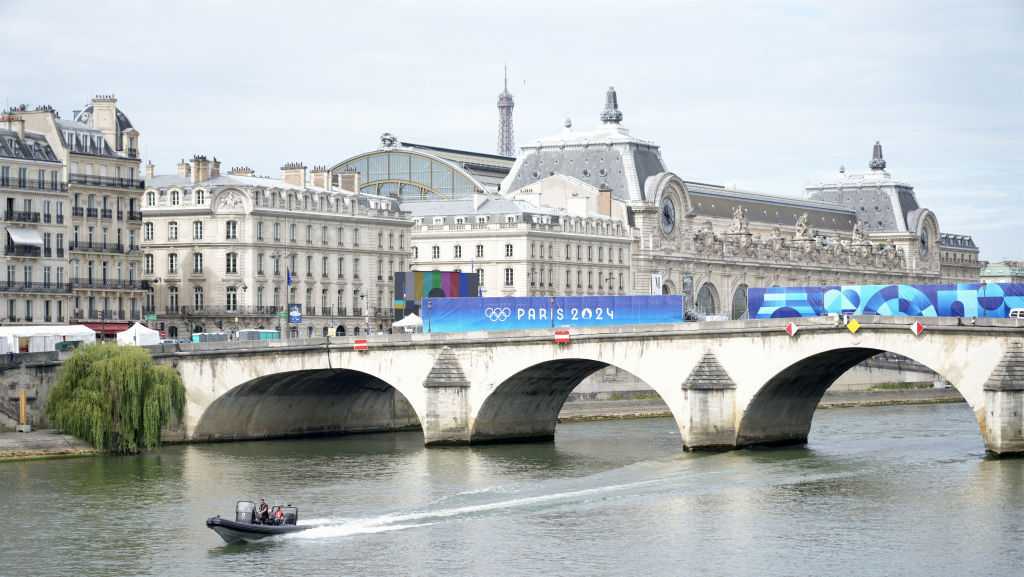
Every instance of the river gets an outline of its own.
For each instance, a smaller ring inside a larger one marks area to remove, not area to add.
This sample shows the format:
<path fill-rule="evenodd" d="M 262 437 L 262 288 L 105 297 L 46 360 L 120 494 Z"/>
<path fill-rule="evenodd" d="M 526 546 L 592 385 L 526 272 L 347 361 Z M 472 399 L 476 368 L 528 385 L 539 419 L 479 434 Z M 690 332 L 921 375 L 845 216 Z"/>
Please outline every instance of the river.
<path fill-rule="evenodd" d="M 1011 576 L 1024 574 L 1024 460 L 987 458 L 975 420 L 965 404 L 820 410 L 807 447 L 715 453 L 682 453 L 675 423 L 667 418 L 561 424 L 554 443 L 425 450 L 419 433 L 166 447 L 137 457 L 103 457 L 0 463 L 0 509 L 6 517 L 0 548 L 0 575 L 241 575 L 508 576 L 687 575 L 713 576 L 934 575 Z M 298 505 L 301 522 L 318 526 L 306 532 L 247 545 L 226 546 L 203 522 L 214 513 L 230 517 L 236 497 L 260 498 Z"/>

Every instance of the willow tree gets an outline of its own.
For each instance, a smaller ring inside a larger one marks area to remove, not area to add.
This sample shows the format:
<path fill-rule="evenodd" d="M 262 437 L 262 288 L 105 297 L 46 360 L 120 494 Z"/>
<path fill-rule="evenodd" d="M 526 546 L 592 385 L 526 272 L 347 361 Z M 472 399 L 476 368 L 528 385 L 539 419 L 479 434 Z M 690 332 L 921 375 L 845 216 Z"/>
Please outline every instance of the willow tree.
<path fill-rule="evenodd" d="M 96 448 L 122 454 L 129 454 L 160 445 L 160 430 L 173 418 L 180 419 L 183 413 L 185 398 L 184 386 L 177 371 L 171 367 L 154 363 L 148 352 L 138 347 L 109 344 L 94 344 L 76 349 L 60 370 L 47 403 L 47 416 L 55 427 L 89 442 Z"/>

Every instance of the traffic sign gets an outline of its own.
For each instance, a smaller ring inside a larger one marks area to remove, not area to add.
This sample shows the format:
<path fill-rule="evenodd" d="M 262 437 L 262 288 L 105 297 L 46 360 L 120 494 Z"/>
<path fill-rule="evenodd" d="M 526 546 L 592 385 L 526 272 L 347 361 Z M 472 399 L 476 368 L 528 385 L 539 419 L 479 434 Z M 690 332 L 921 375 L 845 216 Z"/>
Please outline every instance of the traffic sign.
<path fill-rule="evenodd" d="M 556 329 L 554 332 L 554 342 L 557 344 L 569 344 L 571 340 L 570 333 L 568 329 Z"/>
<path fill-rule="evenodd" d="M 368 351 L 368 341 L 365 339 L 355 339 L 353 345 L 353 349 L 356 351 L 364 351 L 362 352 Z"/>
<path fill-rule="evenodd" d="M 794 337 L 800 329 L 797 324 L 793 322 L 788 322 L 785 327 L 785 330 L 790 337 Z"/>
<path fill-rule="evenodd" d="M 925 326 L 919 321 L 914 321 L 909 327 L 912 333 L 919 336 L 923 333 Z"/>
<path fill-rule="evenodd" d="M 852 319 L 846 324 L 846 328 L 852 333 L 854 334 L 860 329 L 861 325 L 856 319 Z"/>

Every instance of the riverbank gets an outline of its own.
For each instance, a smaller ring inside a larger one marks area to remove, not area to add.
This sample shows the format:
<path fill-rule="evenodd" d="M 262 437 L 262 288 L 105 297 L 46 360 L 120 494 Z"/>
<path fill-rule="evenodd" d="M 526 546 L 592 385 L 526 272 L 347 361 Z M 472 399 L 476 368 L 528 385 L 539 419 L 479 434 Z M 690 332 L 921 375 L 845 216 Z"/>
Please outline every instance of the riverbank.
<path fill-rule="evenodd" d="M 44 458 L 84 456 L 98 454 L 97 450 L 87 443 L 70 435 L 65 435 L 53 430 L 37 430 L 29 433 L 5 432 L 0 434 L 0 461 L 21 460 Z"/>
<path fill-rule="evenodd" d="M 819 409 L 920 404 L 951 403 L 963 402 L 963 398 L 954 388 L 903 389 L 826 393 L 819 405 Z M 671 417 L 671 413 L 667 406 L 658 396 L 653 397 L 612 400 L 579 400 L 567 402 L 563 407 L 559 415 L 559 422 L 572 422 L 615 419 Z"/>

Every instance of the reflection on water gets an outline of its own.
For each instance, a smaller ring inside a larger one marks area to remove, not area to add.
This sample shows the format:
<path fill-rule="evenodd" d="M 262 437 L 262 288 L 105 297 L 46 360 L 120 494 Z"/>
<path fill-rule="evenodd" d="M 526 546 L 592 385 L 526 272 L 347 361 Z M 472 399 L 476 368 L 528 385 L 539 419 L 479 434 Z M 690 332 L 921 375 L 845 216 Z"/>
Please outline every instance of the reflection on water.
<path fill-rule="evenodd" d="M 361 574 L 384 575 L 803 575 L 850 574 L 867 575 L 1015 575 L 1024 551 L 1024 460 L 986 459 L 974 417 L 964 405 L 928 406 L 819 411 L 808 447 L 709 454 L 682 454 L 678 432 L 670 419 L 560 424 L 555 443 L 425 450 L 419 433 L 169 447 L 138 457 L 110 457 L 0 464 L 0 504 L 13 528 L 0 543 L 0 564 L 28 575 L 233 575 L 271 570 L 274 575 Z M 315 525 L 309 531 L 246 545 L 225 545 L 203 525 L 206 516 L 231 514 L 236 498 L 259 498 L 298 505 L 301 523 Z"/>

